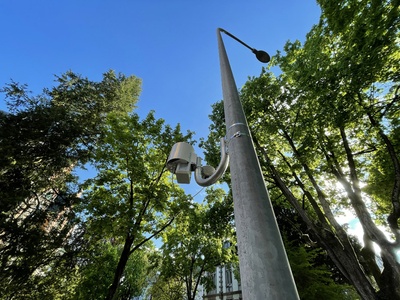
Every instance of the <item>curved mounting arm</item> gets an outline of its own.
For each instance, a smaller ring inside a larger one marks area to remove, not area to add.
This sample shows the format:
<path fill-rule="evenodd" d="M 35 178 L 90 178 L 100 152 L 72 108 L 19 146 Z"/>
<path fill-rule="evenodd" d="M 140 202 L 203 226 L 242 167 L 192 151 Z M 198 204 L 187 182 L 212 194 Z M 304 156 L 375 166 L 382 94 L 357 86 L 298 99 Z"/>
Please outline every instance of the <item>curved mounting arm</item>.
<path fill-rule="evenodd" d="M 249 45 L 245 43 L 235 36 L 227 31 L 221 28 L 218 28 L 217 30 L 218 32 L 222 32 L 234 39 L 252 51 L 260 62 L 267 63 L 270 61 L 270 55 L 266 52 L 262 50 L 258 50 L 249 46 Z"/>
<path fill-rule="evenodd" d="M 229 157 L 226 150 L 225 143 L 225 139 L 221 138 L 220 142 L 221 152 L 221 160 L 217 168 L 210 176 L 204 177 L 203 167 L 201 165 L 201 158 L 198 157 L 197 160 L 195 174 L 195 179 L 198 185 L 205 187 L 213 184 L 220 179 L 220 178 L 226 170 L 228 166 L 229 162 Z"/>
<path fill-rule="evenodd" d="M 251 47 L 232 34 L 225 30 L 221 28 L 218 28 L 218 31 L 222 32 L 234 39 L 249 49 L 253 51 L 255 50 L 255 49 Z"/>

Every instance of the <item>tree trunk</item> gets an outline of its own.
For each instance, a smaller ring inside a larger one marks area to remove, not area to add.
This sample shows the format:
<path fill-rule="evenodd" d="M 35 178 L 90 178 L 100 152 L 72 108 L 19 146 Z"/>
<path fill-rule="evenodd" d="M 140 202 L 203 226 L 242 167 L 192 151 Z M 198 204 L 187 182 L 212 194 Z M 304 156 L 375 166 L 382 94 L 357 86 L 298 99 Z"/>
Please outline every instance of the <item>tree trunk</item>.
<path fill-rule="evenodd" d="M 384 266 L 381 280 L 377 280 L 380 290 L 380 294 L 385 295 L 386 299 L 393 299 L 400 300 L 400 269 L 396 258 L 395 247 L 388 241 L 386 237 L 373 221 L 371 216 L 367 209 L 365 204 L 362 199 L 360 186 L 358 178 L 353 154 L 350 147 L 346 133 L 343 127 L 340 127 L 340 131 L 343 143 L 345 149 L 350 170 L 351 183 L 344 179 L 340 180 L 344 186 L 353 207 L 359 219 L 367 238 L 375 242 L 381 249 L 381 256 Z M 397 238 L 396 232 L 397 223 L 397 215 L 396 210 L 392 210 L 391 216 L 395 216 L 395 226 L 390 225 Z M 399 188 L 400 182 L 395 181 L 393 191 Z M 399 167 L 397 159 L 397 163 L 394 162 L 395 172 Z M 393 201 L 394 208 L 396 203 L 398 204 L 398 199 Z M 398 193 L 392 192 L 396 195 L 395 199 L 399 197 Z M 392 145 L 388 139 L 386 144 Z"/>
<path fill-rule="evenodd" d="M 380 299 L 400 300 L 400 266 L 395 257 L 393 253 L 387 253 L 392 251 L 385 249 L 381 248 L 381 255 L 384 267 L 383 272 L 382 270 L 380 285 L 379 284 L 380 289 L 379 293 Z"/>
<path fill-rule="evenodd" d="M 316 220 L 312 220 L 308 215 L 306 211 L 302 209 L 300 203 L 292 193 L 282 179 L 269 158 L 268 155 L 255 139 L 255 144 L 262 154 L 271 172 L 274 181 L 276 185 L 281 191 L 286 198 L 296 210 L 307 225 L 313 236 L 321 246 L 325 249 L 332 260 L 345 277 L 346 277 L 355 288 L 362 298 L 364 300 L 378 300 L 379 298 L 368 277 L 364 272 L 352 247 L 348 240 L 346 233 L 344 231 L 340 233 L 341 238 L 334 233 L 327 225 L 325 218 L 320 222 Z"/>
<path fill-rule="evenodd" d="M 113 281 L 110 287 L 109 288 L 108 294 L 106 298 L 106 300 L 112 300 L 114 297 L 116 293 L 119 283 L 124 271 L 125 267 L 130 256 L 131 247 L 133 243 L 134 239 L 128 234 L 125 240 L 125 244 L 118 263 L 117 268 L 115 272 Z"/>
<path fill-rule="evenodd" d="M 362 298 L 364 300 L 370 299 L 371 300 L 375 300 L 379 299 L 379 298 L 368 277 L 365 273 L 360 264 L 354 252 L 353 248 L 349 249 L 349 246 L 344 246 L 331 232 L 323 234 L 326 236 L 316 238 L 320 245 L 322 245 L 325 250 L 327 250 L 328 254 L 332 260 L 342 273 L 350 282 L 354 287 Z"/>

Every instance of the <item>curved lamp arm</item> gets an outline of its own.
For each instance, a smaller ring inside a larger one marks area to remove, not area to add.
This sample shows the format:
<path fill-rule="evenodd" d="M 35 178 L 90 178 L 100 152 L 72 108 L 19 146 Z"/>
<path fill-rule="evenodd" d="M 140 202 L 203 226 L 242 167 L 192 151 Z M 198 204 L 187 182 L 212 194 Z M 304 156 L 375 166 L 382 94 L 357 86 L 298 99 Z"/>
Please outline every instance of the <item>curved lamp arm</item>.
<path fill-rule="evenodd" d="M 227 31 L 221 28 L 218 28 L 217 30 L 218 32 L 222 32 L 234 39 L 252 51 L 255 55 L 258 60 L 263 63 L 268 63 L 270 60 L 270 55 L 266 52 L 262 50 L 258 50 L 249 46 L 249 45 L 245 43 L 235 36 Z"/>
<path fill-rule="evenodd" d="M 195 179 L 198 185 L 205 187 L 213 184 L 218 181 L 223 174 L 226 170 L 228 166 L 229 162 L 229 157 L 225 145 L 225 139 L 221 138 L 220 142 L 221 152 L 221 160 L 216 170 L 211 167 L 207 166 L 203 167 L 201 165 L 201 158 L 197 157 L 196 167 L 195 174 Z M 207 171 L 212 168 L 212 174 L 205 174 L 204 169 L 207 168 Z"/>

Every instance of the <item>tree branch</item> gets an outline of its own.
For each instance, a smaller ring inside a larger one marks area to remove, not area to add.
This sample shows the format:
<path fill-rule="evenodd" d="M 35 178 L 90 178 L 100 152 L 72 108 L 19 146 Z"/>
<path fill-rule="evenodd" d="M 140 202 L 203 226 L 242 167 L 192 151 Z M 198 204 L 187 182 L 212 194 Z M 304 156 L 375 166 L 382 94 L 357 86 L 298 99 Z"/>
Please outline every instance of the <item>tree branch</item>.
<path fill-rule="evenodd" d="M 395 176 L 394 175 L 394 180 L 391 198 L 392 206 L 392 211 L 389 215 L 387 219 L 390 228 L 395 236 L 396 244 L 397 248 L 400 244 L 400 230 L 399 226 L 398 221 L 400 217 L 400 163 L 399 156 L 396 152 L 395 148 L 393 144 L 389 138 L 384 132 L 379 123 L 374 117 L 362 104 L 361 99 L 362 99 L 361 95 L 358 95 L 359 101 L 366 112 L 372 126 L 378 130 L 378 133 L 381 138 L 386 146 L 386 150 L 389 155 L 392 162 Z M 396 90 L 396 94 L 400 87 L 400 86 Z"/>
<path fill-rule="evenodd" d="M 155 232 L 150 236 L 141 241 L 140 243 L 136 245 L 130 250 L 130 254 L 131 254 L 148 241 L 155 237 L 156 236 L 164 230 L 169 226 L 171 225 L 174 220 L 176 216 L 173 216 L 171 219 L 158 230 Z"/>

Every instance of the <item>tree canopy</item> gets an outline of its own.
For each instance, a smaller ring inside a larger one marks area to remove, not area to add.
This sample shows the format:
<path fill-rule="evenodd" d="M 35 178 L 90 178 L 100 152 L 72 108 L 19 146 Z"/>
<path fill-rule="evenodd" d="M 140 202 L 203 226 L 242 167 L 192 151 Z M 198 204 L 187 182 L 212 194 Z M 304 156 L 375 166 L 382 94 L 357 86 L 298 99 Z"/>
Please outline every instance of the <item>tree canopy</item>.
<path fill-rule="evenodd" d="M 112 115 L 108 119 L 103 141 L 95 153 L 94 164 L 98 171 L 96 178 L 87 180 L 84 186 L 83 199 L 80 208 L 84 216 L 87 234 L 91 240 L 113 239 L 114 243 L 123 245 L 117 267 L 109 291 L 108 299 L 113 299 L 124 273 L 125 268 L 130 256 L 148 241 L 155 237 L 172 223 L 177 215 L 185 211 L 187 199 L 182 189 L 175 185 L 167 172 L 166 163 L 170 149 L 177 140 L 190 140 L 191 133 L 182 136 L 179 126 L 174 129 L 164 124 L 163 119 L 156 120 L 152 111 L 142 121 L 135 112 L 125 116 Z"/>
<path fill-rule="evenodd" d="M 72 171 L 75 166 L 82 166 L 92 159 L 92 151 L 102 139 L 103 127 L 108 114 L 125 114 L 133 109 L 140 91 L 140 80 L 134 76 L 128 77 L 110 71 L 104 74 L 101 82 L 95 82 L 69 71 L 56 79 L 57 86 L 43 91 L 40 95 L 31 95 L 26 85 L 12 82 L 1 90 L 4 94 L 9 109 L 9 113 L 3 113 L 0 122 L 0 155 L 1 159 L 0 172 L 0 233 L 1 243 L 0 252 L 2 272 L 0 276 L 2 282 L 6 282 L 5 294 L 12 293 L 15 297 L 29 293 L 34 285 L 38 291 L 37 275 L 43 273 L 51 264 L 70 266 L 81 248 L 80 240 L 82 231 L 77 224 L 76 214 L 73 208 L 79 201 L 76 179 Z"/>
<path fill-rule="evenodd" d="M 231 197 L 225 195 L 225 191 L 221 189 L 208 189 L 204 203 L 199 203 L 193 202 L 184 214 L 180 214 L 175 223 L 165 230 L 162 235 L 163 239 L 163 245 L 161 249 L 162 258 L 160 275 L 159 279 L 168 282 L 174 281 L 179 282 L 185 287 L 187 300 L 194 300 L 200 284 L 208 290 L 213 289 L 212 284 L 207 276 L 205 276 L 207 272 L 212 273 L 218 265 L 231 264 L 237 261 L 237 257 L 235 248 L 236 244 L 234 232 L 233 219 L 233 205 Z"/>
<path fill-rule="evenodd" d="M 8 99 L 9 113 L 2 113 L 0 132 L 1 169 L 0 176 L 1 215 L 0 220 L 0 254 L 2 266 L 1 280 L 8 283 L 0 296 L 5 299 L 12 295 L 13 299 L 43 298 L 54 299 L 80 298 L 85 299 L 102 297 L 123 299 L 140 295 L 148 283 L 145 279 L 147 257 L 142 250 L 145 246 L 151 249 L 149 242 L 167 227 L 185 207 L 188 198 L 166 173 L 165 163 L 171 147 L 178 140 L 191 140 L 192 133 L 182 134 L 179 125 L 173 128 L 150 112 L 143 120 L 133 112 L 140 92 L 140 80 L 134 76 L 128 77 L 110 71 L 104 74 L 102 82 L 94 82 L 68 71 L 57 79 L 58 85 L 38 96 L 31 96 L 26 86 L 12 82 L 2 90 Z M 95 175 L 81 183 L 74 171 L 76 167 L 96 169 Z M 100 267 L 103 273 L 95 273 Z"/>

